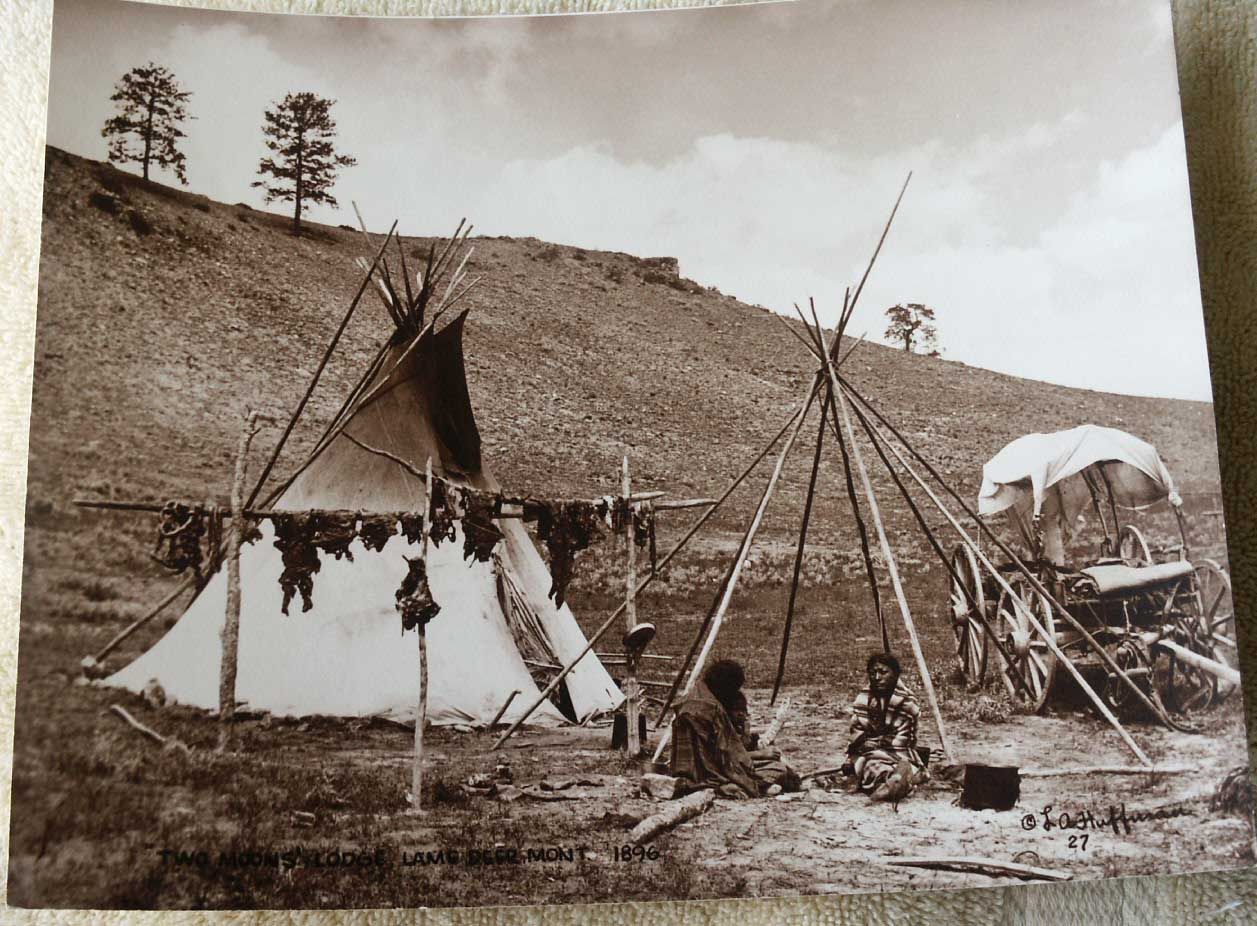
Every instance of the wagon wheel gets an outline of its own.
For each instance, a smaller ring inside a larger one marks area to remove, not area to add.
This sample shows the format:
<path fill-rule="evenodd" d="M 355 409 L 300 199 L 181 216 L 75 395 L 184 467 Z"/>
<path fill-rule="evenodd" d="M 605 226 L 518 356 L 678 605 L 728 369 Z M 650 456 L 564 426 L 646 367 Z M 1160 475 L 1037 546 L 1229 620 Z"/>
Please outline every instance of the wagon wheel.
<path fill-rule="evenodd" d="M 1214 649 L 1220 661 L 1238 670 L 1239 664 L 1234 605 L 1230 578 L 1217 562 L 1207 559 L 1199 561 L 1194 568 L 1195 592 L 1199 602 L 1203 624 L 1209 628 Z M 1222 683 L 1218 691 L 1219 698 L 1225 698 L 1234 691 L 1236 686 Z"/>
<path fill-rule="evenodd" d="M 1055 622 L 1051 604 L 1042 595 L 1021 587 L 1014 587 L 1022 594 L 1015 596 L 1003 590 L 997 605 L 995 633 L 1005 644 L 1013 659 L 1012 673 L 1020 676 L 1025 685 L 1016 689 L 1016 696 L 1031 712 L 1038 713 L 1044 709 L 1057 669 L 1057 659 L 1043 638 L 1033 628 L 1023 610 L 1028 608 L 1043 629 L 1055 639 Z"/>
<path fill-rule="evenodd" d="M 1152 565 L 1154 561 L 1149 547 L 1141 532 L 1134 525 L 1128 524 L 1123 526 L 1119 534 L 1118 551 L 1120 557 L 1125 565 L 1135 567 Z"/>
<path fill-rule="evenodd" d="M 1168 657 L 1168 665 L 1162 685 L 1162 700 L 1167 707 L 1180 715 L 1189 715 L 1203 711 L 1211 705 L 1218 693 L 1219 683 L 1215 676 L 1199 668 L 1188 665 L 1171 653 Z M 1186 597 L 1182 613 L 1174 617 L 1170 639 L 1189 650 L 1218 662 L 1218 656 L 1204 618 L 1205 608 L 1194 578 L 1191 593 Z"/>
<path fill-rule="evenodd" d="M 1151 684 L 1153 670 L 1145 648 L 1134 640 L 1126 640 L 1118 645 L 1111 655 L 1117 666 L 1131 678 L 1145 694 L 1155 701 L 1156 696 Z M 1117 717 L 1135 719 L 1146 713 L 1145 706 L 1122 680 L 1117 675 L 1109 672 L 1100 696 Z"/>
<path fill-rule="evenodd" d="M 981 613 L 985 614 L 986 602 L 980 570 L 972 549 L 964 544 L 956 546 L 951 558 L 952 577 L 950 584 L 950 600 L 952 627 L 956 642 L 956 651 L 961 670 L 970 687 L 977 688 L 985 678 L 988 658 L 987 642 L 982 624 L 970 606 L 970 599 L 965 593 L 966 588 Z"/>

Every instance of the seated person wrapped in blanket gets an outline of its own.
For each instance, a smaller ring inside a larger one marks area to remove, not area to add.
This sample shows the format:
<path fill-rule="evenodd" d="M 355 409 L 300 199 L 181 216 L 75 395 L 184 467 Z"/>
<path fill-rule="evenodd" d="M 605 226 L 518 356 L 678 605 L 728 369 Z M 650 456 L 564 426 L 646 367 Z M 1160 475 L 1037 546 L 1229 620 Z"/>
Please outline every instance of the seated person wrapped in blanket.
<path fill-rule="evenodd" d="M 684 780 L 688 792 L 713 787 L 722 797 L 743 798 L 798 789 L 798 777 L 783 763 L 775 750 L 752 751 L 748 749 L 746 701 L 741 689 L 746 678 L 742 666 L 734 660 L 718 660 L 711 665 L 678 710 L 672 727 L 673 737 L 670 774 Z"/>

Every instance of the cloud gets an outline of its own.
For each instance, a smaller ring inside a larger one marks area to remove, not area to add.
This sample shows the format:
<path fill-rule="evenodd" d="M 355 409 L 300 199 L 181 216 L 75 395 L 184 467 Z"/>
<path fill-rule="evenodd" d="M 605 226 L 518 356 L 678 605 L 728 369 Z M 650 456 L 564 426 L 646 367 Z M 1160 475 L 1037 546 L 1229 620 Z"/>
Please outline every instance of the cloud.
<path fill-rule="evenodd" d="M 866 162 L 811 144 L 721 135 L 700 138 L 682 155 L 661 165 L 621 161 L 603 146 L 579 146 L 551 159 L 510 161 L 472 199 L 474 214 L 490 218 L 481 228 L 488 233 L 531 235 L 585 246 L 678 256 L 685 274 L 748 301 L 789 313 L 791 303 L 815 295 L 827 321 L 835 319 L 844 288 L 857 282 L 910 164 L 918 168 L 851 329 L 881 335 L 885 306 L 917 300 L 935 306 L 947 357 L 986 367 L 1096 389 L 1208 399 L 1210 395 L 1180 125 L 1172 126 L 1147 147 L 1093 167 L 1086 187 L 1043 213 L 1050 219 L 1029 239 L 1007 233 L 1008 209 L 985 175 L 1077 128 L 1075 117 L 1057 126 L 1032 126 L 1012 137 L 983 139 L 956 151 L 935 143 Z"/>

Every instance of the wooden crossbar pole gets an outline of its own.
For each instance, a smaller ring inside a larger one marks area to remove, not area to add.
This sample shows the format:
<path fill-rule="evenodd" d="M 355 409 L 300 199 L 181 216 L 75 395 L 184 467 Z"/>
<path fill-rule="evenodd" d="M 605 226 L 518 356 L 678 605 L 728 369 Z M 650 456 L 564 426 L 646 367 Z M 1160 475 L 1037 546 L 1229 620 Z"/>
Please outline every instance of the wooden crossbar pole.
<path fill-rule="evenodd" d="M 845 399 L 831 367 L 829 371 L 836 404 L 841 414 L 850 445 L 850 451 L 867 498 L 870 516 L 874 525 L 892 585 L 926 694 L 934 717 L 943 751 L 949 762 L 955 761 L 950 745 L 929 670 L 920 643 L 898 571 L 895 558 L 887 537 L 874 491 L 853 428 Z"/>
<path fill-rule="evenodd" d="M 76 507 L 97 510 L 161 513 L 165 504 L 153 502 L 132 502 L 108 500 L 76 499 L 72 502 Z M 714 506 L 717 502 L 711 498 L 671 500 L 662 499 L 653 505 L 655 510 L 680 510 Z M 422 472 L 400 457 L 369 445 L 351 436 L 345 435 L 355 444 L 368 452 L 385 457 L 400 465 L 417 478 L 422 478 Z M 496 514 L 497 518 L 520 519 L 526 515 L 523 505 L 504 501 L 501 513 Z M 273 518 L 277 512 L 263 508 L 246 508 L 241 513 L 247 518 L 266 519 Z M 661 492 L 637 493 L 633 500 L 637 501 L 656 498 L 665 494 Z M 223 511 L 223 517 L 231 518 L 230 511 Z M 343 509 L 310 509 L 314 510 L 341 511 Z M 590 503 L 597 504 L 601 499 L 591 499 Z M 564 499 L 551 499 L 550 501 L 567 501 Z M 268 499 L 262 504 L 270 504 Z"/>
<path fill-rule="evenodd" d="M 884 446 L 888 447 L 906 472 L 922 489 L 972 551 L 981 564 L 988 570 L 1000 587 L 1010 595 L 1011 599 L 1052 653 L 1066 668 L 1097 709 L 1116 731 L 1137 758 L 1147 766 L 1153 763 L 1133 739 L 1065 653 L 1059 647 L 1053 635 L 1049 635 L 1030 609 L 1022 605 L 1020 597 L 928 485 L 907 462 L 898 448 L 884 437 L 873 423 L 868 423 L 881 438 Z"/>
<path fill-rule="evenodd" d="M 796 422 L 811 402 L 819 385 L 819 378 L 815 383 L 806 403 L 793 411 L 783 426 L 759 453 L 732 482 L 721 496 L 691 526 L 687 532 L 659 563 L 657 569 L 648 575 L 637 589 L 638 595 L 659 576 L 667 565 L 688 543 L 771 450 L 781 438 Z M 592 635 L 578 654 L 568 662 L 521 716 L 494 744 L 492 749 L 497 750 L 550 695 L 565 678 L 605 634 L 622 613 L 625 605 L 621 604 Z"/>

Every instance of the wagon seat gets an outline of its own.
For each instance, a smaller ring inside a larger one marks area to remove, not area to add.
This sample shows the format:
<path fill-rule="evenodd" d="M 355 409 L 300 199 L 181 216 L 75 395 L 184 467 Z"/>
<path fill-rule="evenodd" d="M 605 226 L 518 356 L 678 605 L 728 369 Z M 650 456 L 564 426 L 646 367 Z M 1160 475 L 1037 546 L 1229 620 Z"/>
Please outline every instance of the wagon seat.
<path fill-rule="evenodd" d="M 1119 563 L 1093 565 L 1079 570 L 1093 581 L 1101 597 L 1117 597 L 1145 589 L 1168 584 L 1190 577 L 1193 573 L 1193 565 L 1185 561 L 1174 561 L 1153 565 L 1134 567 Z"/>

